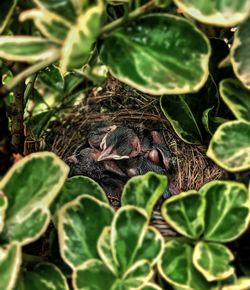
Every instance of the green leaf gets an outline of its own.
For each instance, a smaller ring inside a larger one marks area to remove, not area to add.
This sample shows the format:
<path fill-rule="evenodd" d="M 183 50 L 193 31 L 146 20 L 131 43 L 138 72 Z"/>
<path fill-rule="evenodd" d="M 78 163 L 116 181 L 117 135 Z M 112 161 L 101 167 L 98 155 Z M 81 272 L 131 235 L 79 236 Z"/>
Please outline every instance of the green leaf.
<path fill-rule="evenodd" d="M 104 41 L 100 54 L 103 62 L 109 67 L 110 73 L 123 82 L 136 88 L 144 92 L 156 95 L 186 93 L 198 91 L 204 84 L 208 76 L 208 61 L 210 53 L 210 47 L 207 38 L 192 24 L 188 21 L 182 18 L 166 14 L 151 14 L 139 18 L 125 27 L 110 34 Z"/>
<path fill-rule="evenodd" d="M 67 264 L 71 266 L 73 269 L 89 259 L 99 258 L 97 251 L 97 241 L 101 233 L 105 227 L 110 225 L 113 217 L 113 211 L 109 205 L 96 199 L 93 196 L 83 195 L 64 205 L 58 213 L 58 229 L 60 249 L 61 255 Z"/>
<path fill-rule="evenodd" d="M 234 79 L 224 79 L 220 84 L 220 93 L 223 100 L 227 105 L 229 108 L 233 113 L 237 119 L 250 122 L 250 91 L 246 89 L 242 86 L 240 82 Z"/>
<path fill-rule="evenodd" d="M 221 244 L 215 243 L 208 243 L 201 241 L 196 244 L 194 250 L 193 257 L 193 261 L 194 265 L 199 272 L 201 272 L 208 282 L 209 281 L 222 280 L 227 278 L 234 274 L 234 268 L 230 264 L 234 257 L 230 250 L 225 246 Z"/>
<path fill-rule="evenodd" d="M 51 110 L 45 111 L 40 113 L 36 115 L 31 117 L 28 121 L 26 125 L 27 125 L 27 130 L 32 137 L 38 140 L 47 129 L 51 119 L 54 116 L 55 112 L 52 108 Z"/>
<path fill-rule="evenodd" d="M 162 288 L 161 288 L 157 285 L 152 283 L 148 283 L 146 284 L 141 288 L 139 289 L 144 290 L 162 290 Z"/>
<path fill-rule="evenodd" d="M 206 131 L 212 136 L 221 123 L 220 121 L 223 119 L 219 119 L 215 117 L 214 118 L 215 112 L 214 107 L 212 107 L 205 110 L 202 115 L 202 123 Z"/>
<path fill-rule="evenodd" d="M 172 240 L 167 242 L 165 246 L 165 250 L 161 259 L 158 263 L 158 269 L 162 277 L 176 289 L 199 290 L 211 289 L 211 287 L 202 275 L 197 271 L 192 262 L 193 250 L 191 246 L 187 244 L 176 240 Z"/>
<path fill-rule="evenodd" d="M 231 181 L 211 181 L 203 186 L 200 190 L 201 195 L 205 196 L 206 202 L 204 240 L 223 242 L 232 241 L 242 234 L 248 227 L 250 216 L 250 195 L 244 185 L 240 183 Z"/>
<path fill-rule="evenodd" d="M 90 178 L 83 176 L 75 176 L 66 180 L 62 189 L 60 193 L 55 200 L 51 206 L 51 212 L 54 217 L 59 209 L 64 205 L 67 203 L 72 201 L 77 197 L 81 195 L 86 194 L 94 197 L 101 201 L 106 203 L 109 204 L 108 199 L 105 193 L 101 187 L 100 188 L 99 184 Z"/>
<path fill-rule="evenodd" d="M 149 172 L 142 176 L 137 176 L 130 179 L 126 184 L 124 188 L 122 193 L 121 204 L 124 205 L 132 205 L 143 208 L 147 211 L 148 215 L 151 216 L 153 208 L 158 200 L 162 195 L 167 186 L 167 176 L 159 175 L 153 172 Z"/>
<path fill-rule="evenodd" d="M 11 0 L 7 1 L 2 1 L 1 5 L 0 16 L 0 35 L 3 32 L 11 17 L 15 9 L 17 2 L 17 0 Z"/>
<path fill-rule="evenodd" d="M 100 31 L 102 19 L 103 9 L 103 2 L 99 1 L 98 5 L 94 6 L 90 8 L 84 12 L 78 17 L 77 24 L 73 26 L 69 32 L 62 48 L 61 68 L 63 73 L 68 70 L 80 68 L 86 63 L 89 57 L 92 47 L 93 43 L 95 42 L 98 35 Z"/>
<path fill-rule="evenodd" d="M 77 18 L 77 14 L 75 10 L 74 3 L 77 1 L 71 0 L 33 0 L 38 6 L 39 8 L 44 9 L 44 8 L 58 15 L 59 16 L 64 18 L 69 21 L 74 22 L 75 22 Z"/>
<path fill-rule="evenodd" d="M 247 89 L 250 89 L 250 52 L 249 48 L 250 38 L 249 34 L 250 26 L 250 18 L 248 18 L 245 22 L 241 24 L 235 33 L 233 43 L 231 49 L 231 60 L 233 68 L 234 71 L 237 77 L 243 84 Z M 250 3 L 248 0 L 248 4 L 250 7 Z M 247 9 L 246 12 L 248 13 Z"/>
<path fill-rule="evenodd" d="M 147 230 L 149 219 L 146 213 L 146 211 L 132 206 L 127 205 L 121 208 L 117 213 L 114 218 L 112 222 L 111 237 L 111 247 L 113 258 L 116 264 L 117 271 L 121 276 L 132 266 L 134 262 L 134 258 L 137 252 L 138 247 L 141 243 L 144 236 Z"/>
<path fill-rule="evenodd" d="M 36 265 L 32 270 L 24 271 L 23 271 L 19 278 L 17 282 L 17 284 L 14 290 L 35 290 L 33 289 L 40 290 L 69 290 L 66 279 L 62 272 L 54 265 L 50 263 L 43 263 Z"/>
<path fill-rule="evenodd" d="M 250 122 L 238 121 L 233 121 L 227 122 L 223 124 L 217 129 L 210 142 L 207 153 L 207 156 L 213 160 L 217 164 L 226 170 L 231 172 L 235 172 L 250 169 L 250 153 L 249 155 L 250 147 Z"/>
<path fill-rule="evenodd" d="M 17 240 L 23 245 L 35 240 L 45 231 L 50 219 L 49 207 L 52 202 L 59 192 L 68 174 L 68 166 L 54 154 L 49 152 L 40 152 L 38 153 L 33 153 L 22 159 L 13 166 L 3 178 L 0 183 L 0 188 L 5 194 L 8 199 L 8 207 L 6 214 L 5 226 L 0 236 L 0 240 L 8 241 Z"/>
<path fill-rule="evenodd" d="M 249 289 L 250 285 L 250 279 L 247 277 L 242 277 L 238 279 L 233 283 L 235 284 L 231 285 L 227 285 L 222 287 L 222 290 L 245 290 Z"/>
<path fill-rule="evenodd" d="M 8 201 L 6 197 L 5 195 L 4 197 L 4 193 L 0 192 L 0 234 L 2 230 L 3 229 L 5 220 L 6 210 L 8 206 Z"/>
<path fill-rule="evenodd" d="M 39 71 L 38 79 L 48 87 L 57 92 L 63 92 L 64 88 L 64 80 L 59 70 L 55 65 L 52 65 L 45 68 L 45 69 L 40 72 Z"/>
<path fill-rule="evenodd" d="M 49 39 L 53 42 L 60 44 L 62 44 L 67 35 L 68 32 L 72 24 L 65 19 L 45 9 L 30 9 L 32 10 L 25 11 L 20 15 L 20 19 L 21 21 L 30 20 L 30 19 L 34 21 L 34 23 L 44 36 Z"/>
<path fill-rule="evenodd" d="M 87 261 L 75 269 L 73 273 L 73 283 L 74 289 L 79 290 L 88 290 L 92 289 L 99 290 L 104 290 L 102 289 L 109 290 L 114 289 L 112 287 L 116 279 L 115 277 L 104 264 L 101 260 L 92 259 Z"/>
<path fill-rule="evenodd" d="M 250 7 L 250 4 L 248 0 L 241 0 L 237 1 L 231 0 L 226 1 L 216 0 L 174 0 L 175 4 L 185 13 L 199 21 L 209 24 L 227 27 L 231 27 L 243 21 L 248 15 Z"/>
<path fill-rule="evenodd" d="M 0 278 L 1 276 L 0 283 L 0 289 L 3 290 L 9 290 L 13 289 L 14 285 L 15 285 L 21 263 L 21 248 L 19 244 L 17 243 L 13 243 L 11 244 L 10 244 L 5 247 L 0 247 Z"/>
<path fill-rule="evenodd" d="M 192 144 L 201 144 L 204 138 L 204 131 L 202 121 L 203 112 L 208 108 L 214 107 L 213 114 L 216 114 L 218 106 L 218 95 L 217 88 L 211 76 L 208 81 L 204 87 L 196 94 L 180 95 L 173 95 L 171 96 L 163 95 L 160 100 L 161 109 L 168 120 L 171 124 L 176 133 L 184 142 Z"/>
<path fill-rule="evenodd" d="M 52 43 L 45 39 L 37 37 L 25 36 L 14 37 L 8 36 L 0 36 L 0 57 L 9 60 L 15 61 L 34 62 L 48 59 L 49 58 L 55 58 L 57 55 L 59 58 L 59 51 L 57 47 Z"/>
<path fill-rule="evenodd" d="M 183 192 L 175 196 L 171 197 L 164 202 L 162 206 L 162 215 L 169 225 L 175 229 L 176 231 L 185 236 L 192 239 L 198 239 L 203 232 L 204 226 L 205 198 L 199 193 L 193 190 L 191 191 Z"/>

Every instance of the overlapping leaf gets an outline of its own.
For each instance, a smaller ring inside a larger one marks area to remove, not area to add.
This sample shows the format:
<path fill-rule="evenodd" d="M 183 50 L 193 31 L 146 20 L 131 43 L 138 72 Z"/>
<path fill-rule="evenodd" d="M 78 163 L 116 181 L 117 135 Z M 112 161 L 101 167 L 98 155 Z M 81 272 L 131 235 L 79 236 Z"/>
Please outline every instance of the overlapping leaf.
<path fill-rule="evenodd" d="M 167 242 L 165 246 L 165 250 L 161 259 L 158 263 L 158 269 L 162 277 L 169 283 L 176 288 L 181 289 L 194 290 L 192 289 L 201 290 L 211 289 L 209 284 L 193 265 L 192 262 L 193 250 L 191 246 L 186 243 L 176 240 L 172 240 Z"/>
<path fill-rule="evenodd" d="M 237 30 L 234 35 L 234 38 L 231 50 L 231 60 L 234 71 L 239 80 L 240 80 L 247 89 L 250 89 L 250 51 L 249 47 L 250 43 L 250 37 L 249 33 L 250 27 L 250 16 L 245 22 L 241 24 Z M 250 7 L 250 3 L 248 0 L 248 4 Z"/>
<path fill-rule="evenodd" d="M 215 0 L 217 1 L 209 0 L 173 0 L 181 9 L 181 10 L 199 21 L 209 24 L 222 26 L 229 27 L 233 26 L 239 23 L 245 19 L 248 15 L 250 8 L 250 4 L 248 0 L 241 0 L 237 1 L 231 0 L 227 1 Z"/>
<path fill-rule="evenodd" d="M 158 200 L 162 195 L 167 186 L 167 176 L 162 176 L 152 172 L 150 172 L 142 176 L 138 176 L 131 179 L 127 182 L 124 188 L 122 193 L 122 197 L 121 201 L 122 205 L 132 205 L 146 209 L 149 216 L 151 215 L 153 208 Z"/>
<path fill-rule="evenodd" d="M 68 168 L 66 164 L 58 158 L 55 154 L 47 152 L 43 152 L 39 153 L 34 153 L 24 158 L 13 166 L 0 182 L 0 188 L 5 194 L 8 199 L 8 208 L 6 212 L 6 219 L 4 228 L 0 238 L 5 241 L 18 240 L 21 244 L 26 244 L 38 238 L 46 228 L 50 219 L 49 207 L 52 202 L 59 192 L 68 174 Z"/>
<path fill-rule="evenodd" d="M 225 123 L 218 128 L 212 138 L 208 147 L 207 156 L 220 166 L 228 171 L 235 172 L 250 169 L 250 153 L 249 155 L 250 147 L 250 123 L 242 121 L 231 121 Z"/>
<path fill-rule="evenodd" d="M 173 16 L 166 14 L 153 14 L 142 17 L 123 28 L 112 33 L 105 40 L 101 50 L 101 56 L 102 60 L 109 68 L 112 74 L 120 80 L 144 92 L 156 95 L 167 94 L 187 93 L 197 91 L 203 86 L 208 76 L 208 61 L 210 53 L 210 47 L 207 38 L 194 26 L 189 22 L 182 18 Z"/>
<path fill-rule="evenodd" d="M 96 199 L 88 195 L 82 195 L 68 203 L 62 208 L 58 214 L 58 231 L 61 255 L 68 265 L 74 268 L 80 265 L 90 259 L 95 259 L 99 257 L 97 251 L 97 241 L 101 233 L 105 227 L 110 225 L 113 217 L 113 211 L 109 205 Z"/>
<path fill-rule="evenodd" d="M 196 239 L 200 237 L 204 229 L 204 219 L 205 205 L 205 201 L 202 195 L 195 191 L 187 191 L 189 192 L 184 192 L 172 197 L 165 201 L 162 207 L 162 215 L 164 218 L 175 230 L 183 235 L 192 239 Z"/>
<path fill-rule="evenodd" d="M 250 91 L 244 88 L 240 82 L 234 79 L 224 79 L 220 84 L 220 93 L 223 100 L 226 103 L 237 119 L 250 122 Z"/>
<path fill-rule="evenodd" d="M 250 195 L 244 185 L 240 183 L 229 181 L 213 181 L 204 185 L 200 190 L 201 195 L 205 197 L 206 201 L 205 222 L 204 239 L 211 241 L 226 242 L 236 239 L 239 236 L 247 229 L 249 223 L 250 213 L 249 202 L 250 204 Z"/>
<path fill-rule="evenodd" d="M 0 247 L 0 278 L 1 276 L 0 283 L 0 289 L 3 290 L 12 290 L 16 282 L 17 277 L 18 275 L 21 262 L 21 248 L 19 244 L 17 243 L 12 243 L 3 248 L 4 247 Z"/>
<path fill-rule="evenodd" d="M 62 92 L 64 89 L 64 79 L 61 74 L 59 69 L 54 65 L 52 65 L 45 68 L 45 69 L 40 72 L 39 71 L 38 79 L 48 87 L 55 91 L 60 92 Z"/>
<path fill-rule="evenodd" d="M 231 276 L 234 272 L 234 268 L 230 264 L 234 257 L 230 250 L 222 244 L 214 243 L 207 243 L 202 241 L 197 243 L 194 249 L 193 258 L 193 262 L 198 271 L 201 272 L 207 281 L 222 280 L 227 278 Z"/>
<path fill-rule="evenodd" d="M 16 37 L 6 36 L 2 36 L 0 39 L 0 57 L 6 59 L 15 61 L 34 62 L 50 58 L 56 60 L 59 56 L 59 50 L 54 44 L 47 40 L 42 38 L 37 37 L 25 36 Z"/>
<path fill-rule="evenodd" d="M 42 263 L 37 265 L 31 270 L 22 272 L 17 281 L 16 286 L 13 290 L 35 290 L 33 289 L 40 290 L 69 290 L 69 288 L 65 277 L 61 271 L 54 265 L 50 263 Z"/>

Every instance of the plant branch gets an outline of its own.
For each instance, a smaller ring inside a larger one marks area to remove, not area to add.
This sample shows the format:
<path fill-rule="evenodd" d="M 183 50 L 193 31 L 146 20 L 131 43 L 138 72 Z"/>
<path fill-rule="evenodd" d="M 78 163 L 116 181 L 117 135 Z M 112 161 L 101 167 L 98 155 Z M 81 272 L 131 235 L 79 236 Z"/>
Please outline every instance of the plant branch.
<path fill-rule="evenodd" d="M 133 11 L 129 13 L 125 20 L 124 17 L 122 17 L 110 23 L 103 27 L 103 28 L 101 31 L 101 35 L 104 35 L 112 31 L 121 26 L 124 22 L 124 20 L 127 22 L 133 20 L 133 19 L 138 17 L 146 12 L 151 9 L 155 7 L 155 2 L 156 1 L 152 0 L 150 1 L 144 5 L 139 7 Z"/>
<path fill-rule="evenodd" d="M 50 65 L 59 59 L 59 54 L 56 54 L 43 61 L 36 63 L 33 65 L 24 70 L 13 78 L 12 80 L 5 85 L 1 87 L 0 88 L 0 98 L 5 96 L 8 93 L 13 90 L 14 86 L 15 87 L 21 82 L 31 75 L 44 68 Z"/>

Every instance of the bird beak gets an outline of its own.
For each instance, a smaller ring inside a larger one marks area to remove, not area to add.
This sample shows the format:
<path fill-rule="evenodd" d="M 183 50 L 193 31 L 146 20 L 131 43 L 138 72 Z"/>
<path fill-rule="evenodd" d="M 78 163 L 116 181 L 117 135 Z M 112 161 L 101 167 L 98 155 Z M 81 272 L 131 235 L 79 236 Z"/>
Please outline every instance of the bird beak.
<path fill-rule="evenodd" d="M 97 161 L 110 160 L 116 160 L 127 159 L 130 157 L 125 155 L 123 156 L 115 154 L 112 154 L 111 152 L 113 148 L 112 146 L 111 146 L 106 149 L 107 150 L 102 151 L 100 155 L 98 156 Z"/>

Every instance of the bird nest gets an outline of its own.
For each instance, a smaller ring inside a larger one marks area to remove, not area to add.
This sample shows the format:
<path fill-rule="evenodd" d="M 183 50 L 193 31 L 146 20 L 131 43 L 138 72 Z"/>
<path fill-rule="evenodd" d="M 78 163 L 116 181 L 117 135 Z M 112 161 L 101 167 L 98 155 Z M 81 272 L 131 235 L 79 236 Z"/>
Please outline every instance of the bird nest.
<path fill-rule="evenodd" d="M 110 124 L 126 126 L 138 126 L 142 125 L 151 130 L 156 130 L 160 132 L 173 155 L 174 176 L 173 181 L 177 192 L 186 191 L 192 189 L 197 190 L 204 184 L 210 181 L 223 178 L 225 172 L 213 163 L 206 155 L 207 146 L 203 145 L 195 146 L 184 143 L 175 133 L 167 120 L 162 113 L 159 104 L 159 97 L 151 96 L 141 93 L 125 85 L 113 78 L 110 78 L 102 89 L 94 89 L 65 117 L 60 122 L 56 121 L 50 132 L 45 139 L 46 149 L 54 152 L 63 159 L 66 160 L 82 142 L 86 142 L 86 135 L 90 127 L 101 122 L 109 122 Z M 160 218 L 156 217 L 158 224 Z"/>

